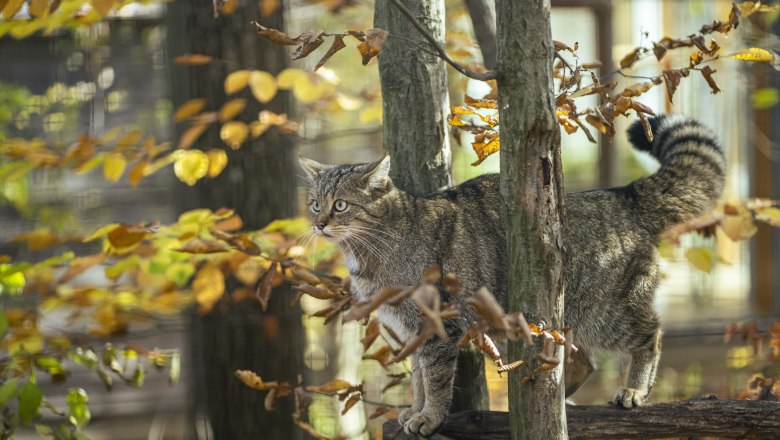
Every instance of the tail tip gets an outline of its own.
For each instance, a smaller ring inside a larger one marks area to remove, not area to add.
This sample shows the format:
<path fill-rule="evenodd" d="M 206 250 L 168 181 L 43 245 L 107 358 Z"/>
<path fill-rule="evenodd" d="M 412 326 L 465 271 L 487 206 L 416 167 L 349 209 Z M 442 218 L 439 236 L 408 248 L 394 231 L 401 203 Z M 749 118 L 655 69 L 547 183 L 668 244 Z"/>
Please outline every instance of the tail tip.
<path fill-rule="evenodd" d="M 638 149 L 644 151 L 650 151 L 652 147 L 653 143 L 647 139 L 644 128 L 640 120 L 635 120 L 627 131 L 629 141 Z M 667 114 L 648 118 L 648 119 L 653 135 L 655 136 L 659 134 L 659 128 L 668 117 Z"/>

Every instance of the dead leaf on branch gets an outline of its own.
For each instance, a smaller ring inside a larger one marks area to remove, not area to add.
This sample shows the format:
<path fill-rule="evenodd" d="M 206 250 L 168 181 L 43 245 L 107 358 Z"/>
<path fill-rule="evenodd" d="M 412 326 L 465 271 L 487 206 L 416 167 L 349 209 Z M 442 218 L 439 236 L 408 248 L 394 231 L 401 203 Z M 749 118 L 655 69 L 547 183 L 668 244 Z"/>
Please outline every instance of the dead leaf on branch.
<path fill-rule="evenodd" d="M 381 49 L 389 33 L 381 28 L 373 28 L 365 30 L 365 40 L 358 45 L 357 48 L 362 57 L 362 64 L 367 65 L 370 60 L 378 55 L 381 51 Z"/>
<path fill-rule="evenodd" d="M 343 39 L 343 35 L 336 35 L 332 44 L 326 53 L 318 62 L 314 67 L 314 71 L 317 71 L 321 67 L 336 53 L 342 49 L 346 47 Z"/>
<path fill-rule="evenodd" d="M 713 69 L 709 66 L 705 66 L 699 70 L 711 89 L 711 94 L 716 94 L 722 91 L 717 84 L 714 79 L 712 75 L 718 71 Z"/>
<path fill-rule="evenodd" d="M 251 22 L 256 26 L 258 35 L 267 39 L 274 43 L 282 45 L 297 45 L 299 40 L 290 37 L 286 34 L 276 29 L 266 27 L 256 22 Z"/>
<path fill-rule="evenodd" d="M 368 350 L 380 334 L 380 322 L 376 319 L 371 319 L 366 327 L 364 336 L 361 340 L 361 344 L 363 345 L 364 351 L 368 351 Z"/>
<path fill-rule="evenodd" d="M 302 34 L 295 39 L 300 43 L 292 55 L 292 61 L 306 57 L 324 43 L 323 36 L 325 32 L 324 30 L 320 30 L 316 31 L 310 31 Z"/>

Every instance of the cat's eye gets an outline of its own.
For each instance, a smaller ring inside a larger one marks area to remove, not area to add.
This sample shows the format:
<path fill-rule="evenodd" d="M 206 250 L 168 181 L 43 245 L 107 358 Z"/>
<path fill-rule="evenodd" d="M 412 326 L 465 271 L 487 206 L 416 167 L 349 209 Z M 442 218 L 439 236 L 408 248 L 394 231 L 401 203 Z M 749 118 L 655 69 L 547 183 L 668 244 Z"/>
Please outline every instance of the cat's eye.
<path fill-rule="evenodd" d="M 339 212 L 341 212 L 347 209 L 348 205 L 346 201 L 342 200 L 337 200 L 334 205 L 334 209 Z"/>
<path fill-rule="evenodd" d="M 320 203 L 317 201 L 312 201 L 310 209 L 315 213 L 319 213 L 321 208 Z"/>

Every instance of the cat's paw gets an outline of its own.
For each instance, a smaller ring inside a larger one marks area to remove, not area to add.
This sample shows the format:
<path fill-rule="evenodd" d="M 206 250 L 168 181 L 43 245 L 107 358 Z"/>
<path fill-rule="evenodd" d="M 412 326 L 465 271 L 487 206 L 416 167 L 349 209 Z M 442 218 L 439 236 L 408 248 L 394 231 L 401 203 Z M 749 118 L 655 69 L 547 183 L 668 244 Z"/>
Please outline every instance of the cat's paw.
<path fill-rule="evenodd" d="M 397 418 L 398 421 L 402 427 L 405 426 L 406 422 L 415 414 L 420 412 L 420 410 L 418 409 L 413 408 L 409 407 L 411 408 L 407 408 L 400 412 Z"/>
<path fill-rule="evenodd" d="M 446 414 L 437 414 L 430 411 L 423 411 L 412 414 L 403 424 L 404 426 L 404 431 L 408 434 L 419 434 L 425 437 L 427 437 L 435 433 L 441 426 L 446 418 Z"/>
<path fill-rule="evenodd" d="M 647 396 L 647 393 L 640 392 L 640 390 L 625 387 L 621 387 L 617 392 L 614 399 L 614 403 L 619 406 L 629 409 L 642 406 Z"/>

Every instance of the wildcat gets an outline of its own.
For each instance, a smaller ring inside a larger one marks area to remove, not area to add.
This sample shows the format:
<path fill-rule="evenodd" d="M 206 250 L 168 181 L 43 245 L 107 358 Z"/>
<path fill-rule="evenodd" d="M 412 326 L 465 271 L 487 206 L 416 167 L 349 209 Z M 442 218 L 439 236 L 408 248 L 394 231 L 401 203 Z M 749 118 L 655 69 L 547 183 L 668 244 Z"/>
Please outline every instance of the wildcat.
<path fill-rule="evenodd" d="M 371 164 L 325 165 L 301 157 L 301 163 L 310 183 L 308 202 L 314 233 L 339 244 L 351 275 L 354 292 L 362 302 L 384 287 L 414 285 L 430 265 L 439 264 L 443 273 L 454 272 L 461 282 L 460 295 L 452 296 L 441 290 L 442 302 L 461 301 L 462 317 L 445 321 L 446 341 L 433 335 L 412 356 L 413 405 L 397 418 L 407 433 L 433 434 L 445 420 L 451 398 L 457 354 L 456 342 L 477 317 L 464 298 L 485 286 L 505 308 L 507 300 L 505 264 L 494 264 L 506 260 L 504 228 L 500 214 L 499 175 L 483 175 L 457 186 L 418 198 L 396 188 L 388 176 L 391 161 L 387 158 Z M 577 345 L 626 353 L 631 357 L 626 383 L 617 392 L 613 401 L 627 409 L 642 405 L 653 384 L 660 353 L 660 322 L 653 309 L 653 297 L 659 278 L 656 247 L 662 234 L 673 226 L 705 213 L 720 195 L 724 184 L 725 162 L 722 150 L 712 132 L 695 121 L 678 116 L 661 116 L 649 120 L 655 139 L 649 143 L 638 121 L 629 128 L 628 136 L 635 148 L 651 153 L 662 165 L 654 174 L 620 187 L 566 194 L 565 201 L 568 221 L 567 256 L 565 271 L 565 323 L 573 327 Z M 380 320 L 404 340 L 413 337 L 423 320 L 414 302 L 408 299 L 398 306 L 382 305 L 377 313 Z"/>

